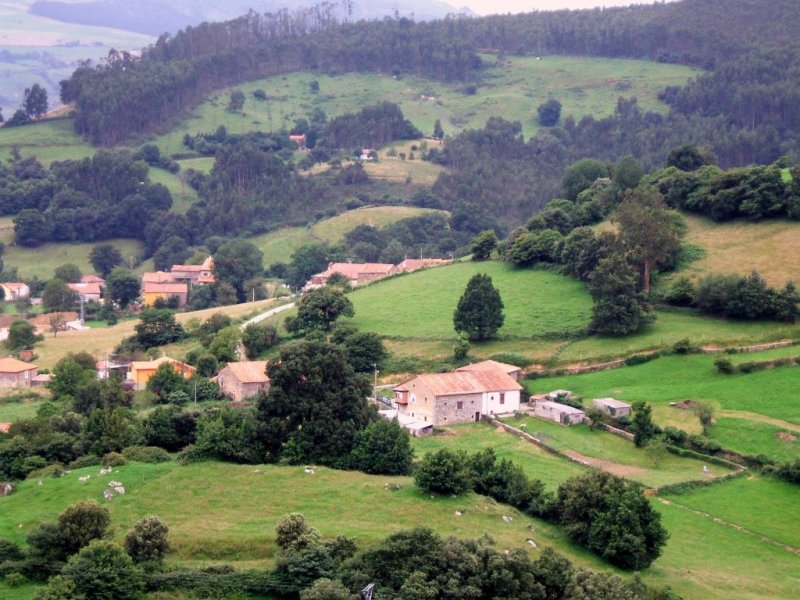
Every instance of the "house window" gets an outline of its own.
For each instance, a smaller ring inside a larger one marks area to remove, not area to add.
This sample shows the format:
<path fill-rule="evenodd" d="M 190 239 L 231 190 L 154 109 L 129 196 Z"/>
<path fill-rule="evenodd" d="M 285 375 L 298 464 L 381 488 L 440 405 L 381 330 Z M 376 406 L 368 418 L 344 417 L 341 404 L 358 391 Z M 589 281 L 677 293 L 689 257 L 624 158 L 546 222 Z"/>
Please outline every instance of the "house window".
<path fill-rule="evenodd" d="M 425 422 L 427 422 L 427 416 L 425 416 L 424 419 Z"/>
<path fill-rule="evenodd" d="M 462 401 L 458 401 L 457 404 L 457 409 L 459 410 L 463 409 L 463 403 Z"/>
<path fill-rule="evenodd" d="M 505 403 L 505 393 L 500 393 L 499 396 L 499 402 L 501 405 Z"/>

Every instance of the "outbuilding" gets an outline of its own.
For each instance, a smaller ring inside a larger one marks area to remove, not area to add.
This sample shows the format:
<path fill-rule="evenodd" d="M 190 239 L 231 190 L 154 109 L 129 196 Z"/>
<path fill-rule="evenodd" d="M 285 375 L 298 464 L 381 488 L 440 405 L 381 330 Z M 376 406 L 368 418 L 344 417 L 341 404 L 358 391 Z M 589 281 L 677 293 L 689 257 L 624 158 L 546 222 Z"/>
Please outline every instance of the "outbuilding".
<path fill-rule="evenodd" d="M 613 398 L 599 398 L 592 401 L 593 407 L 602 411 L 612 417 L 617 418 L 631 415 L 631 405 L 625 402 L 617 400 Z"/>
<path fill-rule="evenodd" d="M 539 417 L 566 425 L 571 425 L 578 424 L 584 421 L 585 417 L 585 412 L 581 409 L 551 401 L 544 401 L 542 402 L 536 402 L 534 406 L 534 414 Z"/>

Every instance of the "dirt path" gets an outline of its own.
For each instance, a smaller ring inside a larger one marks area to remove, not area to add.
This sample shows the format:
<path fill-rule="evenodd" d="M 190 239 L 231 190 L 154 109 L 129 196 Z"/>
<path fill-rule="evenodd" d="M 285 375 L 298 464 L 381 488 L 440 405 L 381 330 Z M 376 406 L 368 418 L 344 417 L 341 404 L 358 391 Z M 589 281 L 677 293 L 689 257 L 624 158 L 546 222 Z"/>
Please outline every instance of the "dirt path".
<path fill-rule="evenodd" d="M 675 506 L 688 511 L 702 518 L 709 519 L 720 525 L 731 528 L 741 533 L 758 538 L 763 542 L 776 546 L 790 553 L 800 556 L 800 549 L 769 537 L 762 534 L 739 525 L 714 516 L 708 513 L 691 508 L 673 500 L 668 500 L 659 496 L 658 499 L 662 504 Z"/>
<path fill-rule="evenodd" d="M 764 415 L 759 414 L 746 411 L 732 410 L 719 410 L 719 416 L 743 419 L 749 420 L 771 425 L 779 428 L 784 429 L 798 433 L 800 433 L 800 425 Z"/>
<path fill-rule="evenodd" d="M 565 454 L 576 461 L 584 464 L 610 473 L 622 477 L 631 477 L 644 474 L 648 471 L 642 468 L 628 465 L 624 465 L 586 456 L 574 451 L 566 451 Z"/>

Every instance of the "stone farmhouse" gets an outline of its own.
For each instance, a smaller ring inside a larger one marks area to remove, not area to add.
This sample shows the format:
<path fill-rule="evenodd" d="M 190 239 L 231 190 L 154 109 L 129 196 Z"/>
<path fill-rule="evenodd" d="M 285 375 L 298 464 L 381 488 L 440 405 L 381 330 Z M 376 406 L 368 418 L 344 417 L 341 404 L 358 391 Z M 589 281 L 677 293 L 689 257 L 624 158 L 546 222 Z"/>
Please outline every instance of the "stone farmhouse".
<path fill-rule="evenodd" d="M 34 364 L 24 362 L 12 357 L 0 358 L 0 388 L 27 387 L 34 385 L 33 381 L 37 374 L 38 367 Z"/>
<path fill-rule="evenodd" d="M 266 373 L 267 361 L 244 361 L 228 363 L 217 375 L 217 381 L 223 394 L 232 400 L 239 402 L 252 397 L 263 391 L 268 391 L 270 380 Z"/>
<path fill-rule="evenodd" d="M 592 405 L 612 417 L 617 418 L 624 416 L 630 416 L 632 408 L 630 404 L 613 398 L 600 398 L 593 400 Z"/>
<path fill-rule="evenodd" d="M 509 375 L 500 371 L 489 370 L 472 372 L 460 371 L 449 373 L 419 375 L 394 388 L 398 416 L 407 416 L 424 423 L 430 423 L 436 426 L 475 421 L 480 421 L 482 416 L 513 413 L 519 410 L 521 385 Z"/>
<path fill-rule="evenodd" d="M 213 271 L 213 258 L 209 256 L 201 265 L 172 265 L 170 272 L 162 271 L 148 272 L 143 274 L 141 292 L 143 303 L 147 306 L 151 306 L 158 300 L 166 301 L 173 297 L 178 298 L 178 307 L 186 306 L 191 287 L 211 284 L 215 282 Z"/>

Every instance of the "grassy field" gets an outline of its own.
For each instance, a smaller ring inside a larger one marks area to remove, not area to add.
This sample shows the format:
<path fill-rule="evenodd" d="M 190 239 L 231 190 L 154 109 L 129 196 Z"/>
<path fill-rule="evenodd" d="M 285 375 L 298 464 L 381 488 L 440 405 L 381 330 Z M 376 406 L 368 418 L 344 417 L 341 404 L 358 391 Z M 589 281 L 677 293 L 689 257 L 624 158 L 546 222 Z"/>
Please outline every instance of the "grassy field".
<path fill-rule="evenodd" d="M 536 107 L 550 97 L 558 98 L 563 104 L 562 116 L 573 115 L 577 120 L 586 115 L 601 117 L 612 114 L 619 96 L 636 96 L 644 109 L 664 111 L 667 107 L 657 100 L 657 93 L 667 85 L 682 85 L 697 72 L 686 67 L 642 61 L 551 56 L 540 60 L 530 57 L 511 57 L 501 66 L 486 69 L 476 95 L 465 94 L 460 87 L 409 76 L 396 79 L 374 74 L 350 74 L 335 76 L 304 72 L 250 82 L 235 86 L 247 96 L 243 113 L 231 113 L 226 110 L 230 90 L 223 90 L 213 95 L 177 128 L 156 140 L 164 153 L 186 152 L 182 142 L 183 135 L 212 132 L 223 124 L 232 134 L 258 129 L 268 131 L 291 127 L 297 118 L 305 117 L 319 107 L 330 117 L 354 110 L 358 107 L 386 100 L 398 103 L 406 116 L 424 133 L 431 134 L 435 120 L 440 119 L 446 134 L 452 134 L 462 129 L 482 127 L 490 116 L 501 114 L 521 121 L 526 135 L 531 135 L 538 128 Z M 256 89 L 263 89 L 268 97 L 268 101 L 257 101 L 251 94 Z M 311 80 L 319 81 L 319 92 L 311 93 Z M 486 57 L 492 63 L 495 57 Z"/>
<path fill-rule="evenodd" d="M 92 146 L 85 142 L 74 132 L 72 119 L 58 119 L 36 123 L 22 127 L 0 128 L 0 160 L 6 160 L 10 158 L 12 149 L 17 148 L 22 157 L 36 156 L 38 160 L 44 164 L 49 164 L 56 160 L 77 159 L 93 155 L 96 151 Z"/>
<path fill-rule="evenodd" d="M 719 440 L 726 447 L 740 452 L 753 454 L 764 453 L 777 459 L 798 457 L 797 442 L 779 439 L 777 434 L 783 432 L 800 437 L 800 389 L 797 385 L 799 370 L 795 365 L 747 374 L 729 375 L 718 374 L 713 365 L 716 355 L 665 356 L 643 365 L 582 375 L 555 377 L 528 381 L 526 385 L 532 393 L 548 391 L 554 389 L 569 389 L 587 399 L 610 396 L 627 401 L 644 400 L 654 405 L 657 421 L 663 425 L 675 425 L 686 429 L 685 424 L 694 421 L 692 431 L 697 432 L 696 422 L 691 411 L 670 407 L 669 403 L 689 399 L 711 403 L 716 409 L 719 422 L 710 432 L 711 437 Z M 748 353 L 749 360 L 758 360 L 760 353 Z"/>
<path fill-rule="evenodd" d="M 369 225 L 380 228 L 403 219 L 440 212 L 430 209 L 424 209 L 405 206 L 382 206 L 356 209 L 331 218 L 320 221 L 307 227 L 287 227 L 249 239 L 261 249 L 264 254 L 264 261 L 267 265 L 279 262 L 288 262 L 293 252 L 304 244 L 315 242 L 327 242 L 333 244 L 341 242 L 347 233 L 359 225 Z"/>
<path fill-rule="evenodd" d="M 731 473 L 730 469 L 714 465 L 706 465 L 709 471 L 704 474 L 702 461 L 680 457 L 664 451 L 653 451 L 647 448 L 638 448 L 632 443 L 622 438 L 600 430 L 591 430 L 587 425 L 565 426 L 534 417 L 524 417 L 507 419 L 510 424 L 516 427 L 523 425 L 527 432 L 541 439 L 551 446 L 561 451 L 572 455 L 579 454 L 576 458 L 586 459 L 590 464 L 651 487 L 657 487 L 694 479 L 708 479 Z"/>
<path fill-rule="evenodd" d="M 150 182 L 164 184 L 169 190 L 173 199 L 172 211 L 182 214 L 185 214 L 189 207 L 199 199 L 195 190 L 190 186 L 183 183 L 178 174 L 173 174 L 163 169 L 151 167 L 149 171 Z"/>
<path fill-rule="evenodd" d="M 736 221 L 729 223 L 717 223 L 708 219 L 696 216 L 684 215 L 688 226 L 686 237 L 688 243 L 700 246 L 705 250 L 705 255 L 680 272 L 695 278 L 714 273 L 734 273 L 746 276 L 756 269 L 772 286 L 781 286 L 788 280 L 796 279 L 800 270 L 800 223 L 786 220 L 770 220 L 756 223 L 745 221 Z"/>
<path fill-rule="evenodd" d="M 468 281 L 474 274 L 485 273 L 491 276 L 494 284 L 499 290 L 505 306 L 505 323 L 499 332 L 500 337 L 523 338 L 580 330 L 586 326 L 592 303 L 582 283 L 550 272 L 533 270 L 518 270 L 498 262 L 463 262 L 391 279 L 356 291 L 350 295 L 355 308 L 354 322 L 360 329 L 377 332 L 388 337 L 432 339 L 454 339 L 453 312 Z"/>
<path fill-rule="evenodd" d="M 800 529 L 796 526 L 800 518 L 800 487 L 785 482 L 753 475 L 731 481 L 722 486 L 713 486 L 694 490 L 684 494 L 665 496 L 679 504 L 741 526 L 757 534 L 766 536 L 778 542 L 800 548 Z"/>

